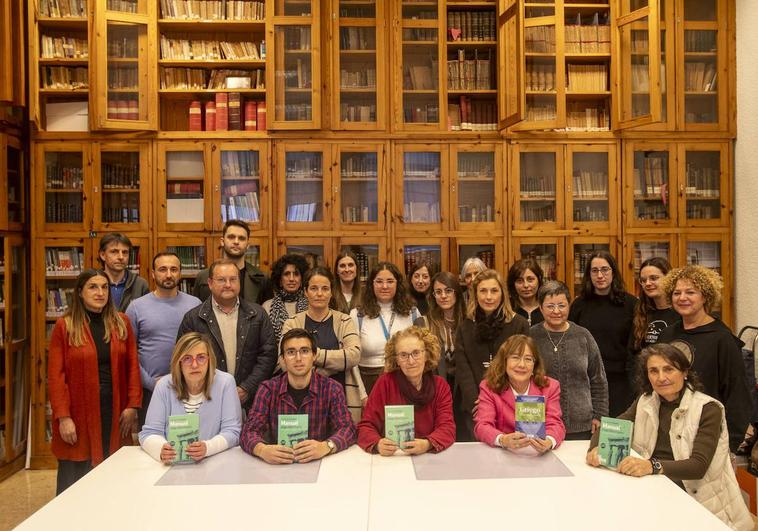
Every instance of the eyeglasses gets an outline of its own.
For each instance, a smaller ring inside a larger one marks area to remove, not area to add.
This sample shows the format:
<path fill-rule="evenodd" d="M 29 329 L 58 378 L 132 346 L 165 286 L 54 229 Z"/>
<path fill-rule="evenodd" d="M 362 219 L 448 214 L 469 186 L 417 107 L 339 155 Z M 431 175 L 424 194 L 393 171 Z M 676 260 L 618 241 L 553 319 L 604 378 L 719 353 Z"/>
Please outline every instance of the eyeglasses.
<path fill-rule="evenodd" d="M 531 356 L 523 356 L 514 354 L 507 357 L 508 360 L 516 364 L 518 364 L 522 362 L 527 365 L 533 365 L 535 362 L 535 358 Z"/>
<path fill-rule="evenodd" d="M 284 357 L 288 359 L 294 359 L 298 354 L 301 358 L 312 354 L 313 350 L 309 347 L 302 347 L 299 349 L 286 349 L 284 352 Z"/>
<path fill-rule="evenodd" d="M 659 281 L 662 277 L 659 275 L 651 275 L 647 277 L 639 277 L 639 283 L 640 285 L 644 285 L 649 281 L 655 283 Z"/>
<path fill-rule="evenodd" d="M 201 366 L 206 364 L 208 360 L 208 356 L 204 354 L 200 354 L 196 356 L 186 355 L 181 358 L 181 364 L 185 366 L 192 366 L 195 361 L 199 366 Z"/>
<path fill-rule="evenodd" d="M 569 308 L 567 304 L 559 303 L 561 304 L 547 304 L 544 306 L 547 311 L 552 312 L 558 311 L 562 312 Z"/>
<path fill-rule="evenodd" d="M 239 276 L 236 276 L 232 277 L 214 277 L 213 279 L 216 283 L 224 285 L 227 284 L 231 284 L 231 285 L 239 283 Z"/>
<path fill-rule="evenodd" d="M 396 284 L 396 280 L 392 279 L 386 280 L 376 279 L 373 281 L 374 285 L 381 286 L 386 286 L 390 287 L 395 285 Z"/>
<path fill-rule="evenodd" d="M 398 361 L 407 362 L 411 357 L 414 361 L 418 361 L 426 352 L 425 348 L 421 350 L 415 350 L 411 352 L 398 352 L 397 357 Z"/>
<path fill-rule="evenodd" d="M 443 289 L 435 289 L 432 294 L 436 297 L 440 297 L 444 295 L 448 296 L 454 293 L 455 291 L 454 289 L 450 288 L 447 288 Z"/>
<path fill-rule="evenodd" d="M 600 275 L 607 276 L 612 270 L 611 268 L 607 266 L 602 266 L 604 267 L 596 268 L 591 268 L 590 271 L 591 275 L 597 276 Z"/>

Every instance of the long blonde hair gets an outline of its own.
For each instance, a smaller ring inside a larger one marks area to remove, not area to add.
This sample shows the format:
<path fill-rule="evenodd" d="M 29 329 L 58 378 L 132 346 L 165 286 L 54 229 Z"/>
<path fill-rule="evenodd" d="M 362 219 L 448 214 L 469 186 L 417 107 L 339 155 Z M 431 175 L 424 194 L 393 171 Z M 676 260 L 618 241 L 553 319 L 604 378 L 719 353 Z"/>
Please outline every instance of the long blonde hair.
<path fill-rule="evenodd" d="M 97 276 L 101 276 L 110 282 L 103 271 L 92 269 L 86 269 L 79 274 L 70 306 L 63 317 L 67 332 L 69 345 L 79 347 L 85 345 L 85 327 L 90 321 L 84 304 L 81 297 L 81 293 L 88 281 Z M 102 311 L 105 333 L 104 340 L 107 344 L 111 339 L 111 334 L 114 330 L 118 338 L 123 341 L 127 339 L 127 326 L 125 321 L 117 311 L 108 290 L 107 301 Z"/>
<path fill-rule="evenodd" d="M 481 282 L 488 280 L 496 280 L 501 290 L 502 296 L 501 304 L 494 313 L 498 316 L 502 318 L 505 323 L 509 323 L 515 315 L 510 303 L 509 298 L 508 291 L 504 282 L 500 274 L 495 269 L 486 269 L 477 275 L 474 279 L 471 285 L 471 293 L 469 297 L 467 308 L 467 317 L 472 320 L 475 320 L 476 310 L 478 306 L 477 290 Z"/>
<path fill-rule="evenodd" d="M 172 380 L 172 384 L 177 394 L 178 400 L 187 400 L 189 397 L 189 393 L 181 367 L 181 359 L 185 354 L 199 344 L 205 345 L 208 357 L 208 366 L 203 387 L 203 394 L 208 401 L 212 398 L 210 392 L 213 382 L 217 364 L 215 354 L 210 341 L 207 336 L 197 332 L 188 332 L 181 337 L 175 345 L 170 363 L 170 372 Z"/>

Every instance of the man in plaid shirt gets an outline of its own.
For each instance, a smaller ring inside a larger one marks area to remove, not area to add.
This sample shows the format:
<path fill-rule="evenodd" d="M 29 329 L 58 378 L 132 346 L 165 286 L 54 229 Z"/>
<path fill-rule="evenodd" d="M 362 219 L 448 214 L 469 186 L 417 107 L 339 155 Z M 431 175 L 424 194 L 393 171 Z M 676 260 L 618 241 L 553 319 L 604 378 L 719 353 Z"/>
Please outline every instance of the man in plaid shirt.
<path fill-rule="evenodd" d="M 317 347 L 315 338 L 304 329 L 290 329 L 282 338 L 280 345 L 280 360 L 285 372 L 261 384 L 256 395 L 241 434 L 240 445 L 243 450 L 271 464 L 288 464 L 294 462 L 308 462 L 345 449 L 356 442 L 356 430 L 346 404 L 343 388 L 335 379 L 318 374 L 313 368 Z M 308 414 L 308 439 L 300 442 L 291 448 L 276 443 L 279 414 Z"/>

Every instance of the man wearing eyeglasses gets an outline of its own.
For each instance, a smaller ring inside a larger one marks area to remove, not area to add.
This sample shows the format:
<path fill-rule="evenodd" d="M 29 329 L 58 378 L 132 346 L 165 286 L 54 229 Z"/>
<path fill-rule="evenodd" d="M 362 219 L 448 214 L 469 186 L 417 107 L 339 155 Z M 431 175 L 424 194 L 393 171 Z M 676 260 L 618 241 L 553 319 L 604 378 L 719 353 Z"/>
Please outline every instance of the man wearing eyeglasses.
<path fill-rule="evenodd" d="M 280 346 L 281 364 L 285 372 L 263 383 L 256 396 L 241 435 L 240 445 L 243 450 L 271 464 L 303 463 L 319 459 L 347 448 L 356 442 L 356 430 L 347 406 L 342 386 L 332 378 L 320 375 L 313 369 L 317 346 L 315 338 L 304 329 L 294 328 L 284 333 Z M 308 415 L 308 438 L 297 443 L 291 448 L 277 443 L 278 416 L 297 414 Z"/>
<path fill-rule="evenodd" d="M 186 313 L 178 330 L 177 339 L 188 332 L 199 332 L 210 337 L 218 362 L 217 368 L 234 376 L 240 401 L 243 408 L 247 408 L 254 397 L 259 385 L 271 376 L 276 360 L 276 347 L 272 326 L 267 314 L 260 305 L 240 298 L 240 277 L 236 263 L 228 258 L 215 261 L 209 268 L 208 284 L 211 295 L 199 306 Z"/>

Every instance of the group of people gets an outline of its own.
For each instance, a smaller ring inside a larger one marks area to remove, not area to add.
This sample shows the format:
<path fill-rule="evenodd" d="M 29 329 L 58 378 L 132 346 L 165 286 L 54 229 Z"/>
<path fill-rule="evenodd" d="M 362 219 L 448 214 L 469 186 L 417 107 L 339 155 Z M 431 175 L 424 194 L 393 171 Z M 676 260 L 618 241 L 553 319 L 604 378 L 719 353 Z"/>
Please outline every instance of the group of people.
<path fill-rule="evenodd" d="M 737 490 L 729 455 L 742 441 L 752 418 L 751 401 L 738 340 L 715 314 L 722 286 L 719 274 L 697 265 L 674 269 L 662 257 L 644 261 L 639 272 L 639 299 L 626 291 L 614 256 L 597 250 L 587 260 L 580 294 L 573 301 L 565 283 L 546 279 L 537 261 L 526 257 L 511 266 L 505 279 L 477 258 L 466 260 L 459 276 L 416 263 L 407 280 L 395 264 L 380 261 L 370 272 L 364 286 L 358 278 L 358 260 L 350 251 L 338 255 L 333 272 L 290 253 L 276 260 L 270 279 L 244 259 L 250 231 L 244 222 L 229 220 L 220 239 L 224 256 L 198 275 L 193 296 L 180 292 L 181 262 L 175 254 L 161 251 L 151 261 L 155 291 L 125 267 L 131 242 L 121 234 L 105 235 L 99 248 L 103 269 L 82 271 L 67 313 L 55 325 L 50 343 L 48 379 L 53 418 L 53 451 L 59 460 L 58 493 L 139 433 L 140 445 L 157 460 L 169 464 L 177 457 L 167 438 L 169 416 L 194 412 L 200 419 L 200 440 L 188 446 L 187 454 L 197 461 L 239 444 L 244 451 L 272 464 L 312 461 L 357 444 L 366 451 L 384 455 L 441 452 L 457 441 L 478 441 L 515 452 L 539 455 L 558 447 L 566 439 L 589 441 L 588 464 L 599 465 L 596 448 L 601 416 L 611 416 L 635 420 L 633 447 L 642 457 L 623 460 L 618 472 L 634 476 L 664 473 L 731 526 L 745 529 L 749 516 Z M 528 436 L 515 428 L 515 402 L 520 395 L 545 397 L 545 438 Z M 385 405 L 413 405 L 415 438 L 400 445 L 385 434 Z M 277 443 L 277 418 L 284 414 L 307 414 L 309 438 L 291 448 Z"/>

